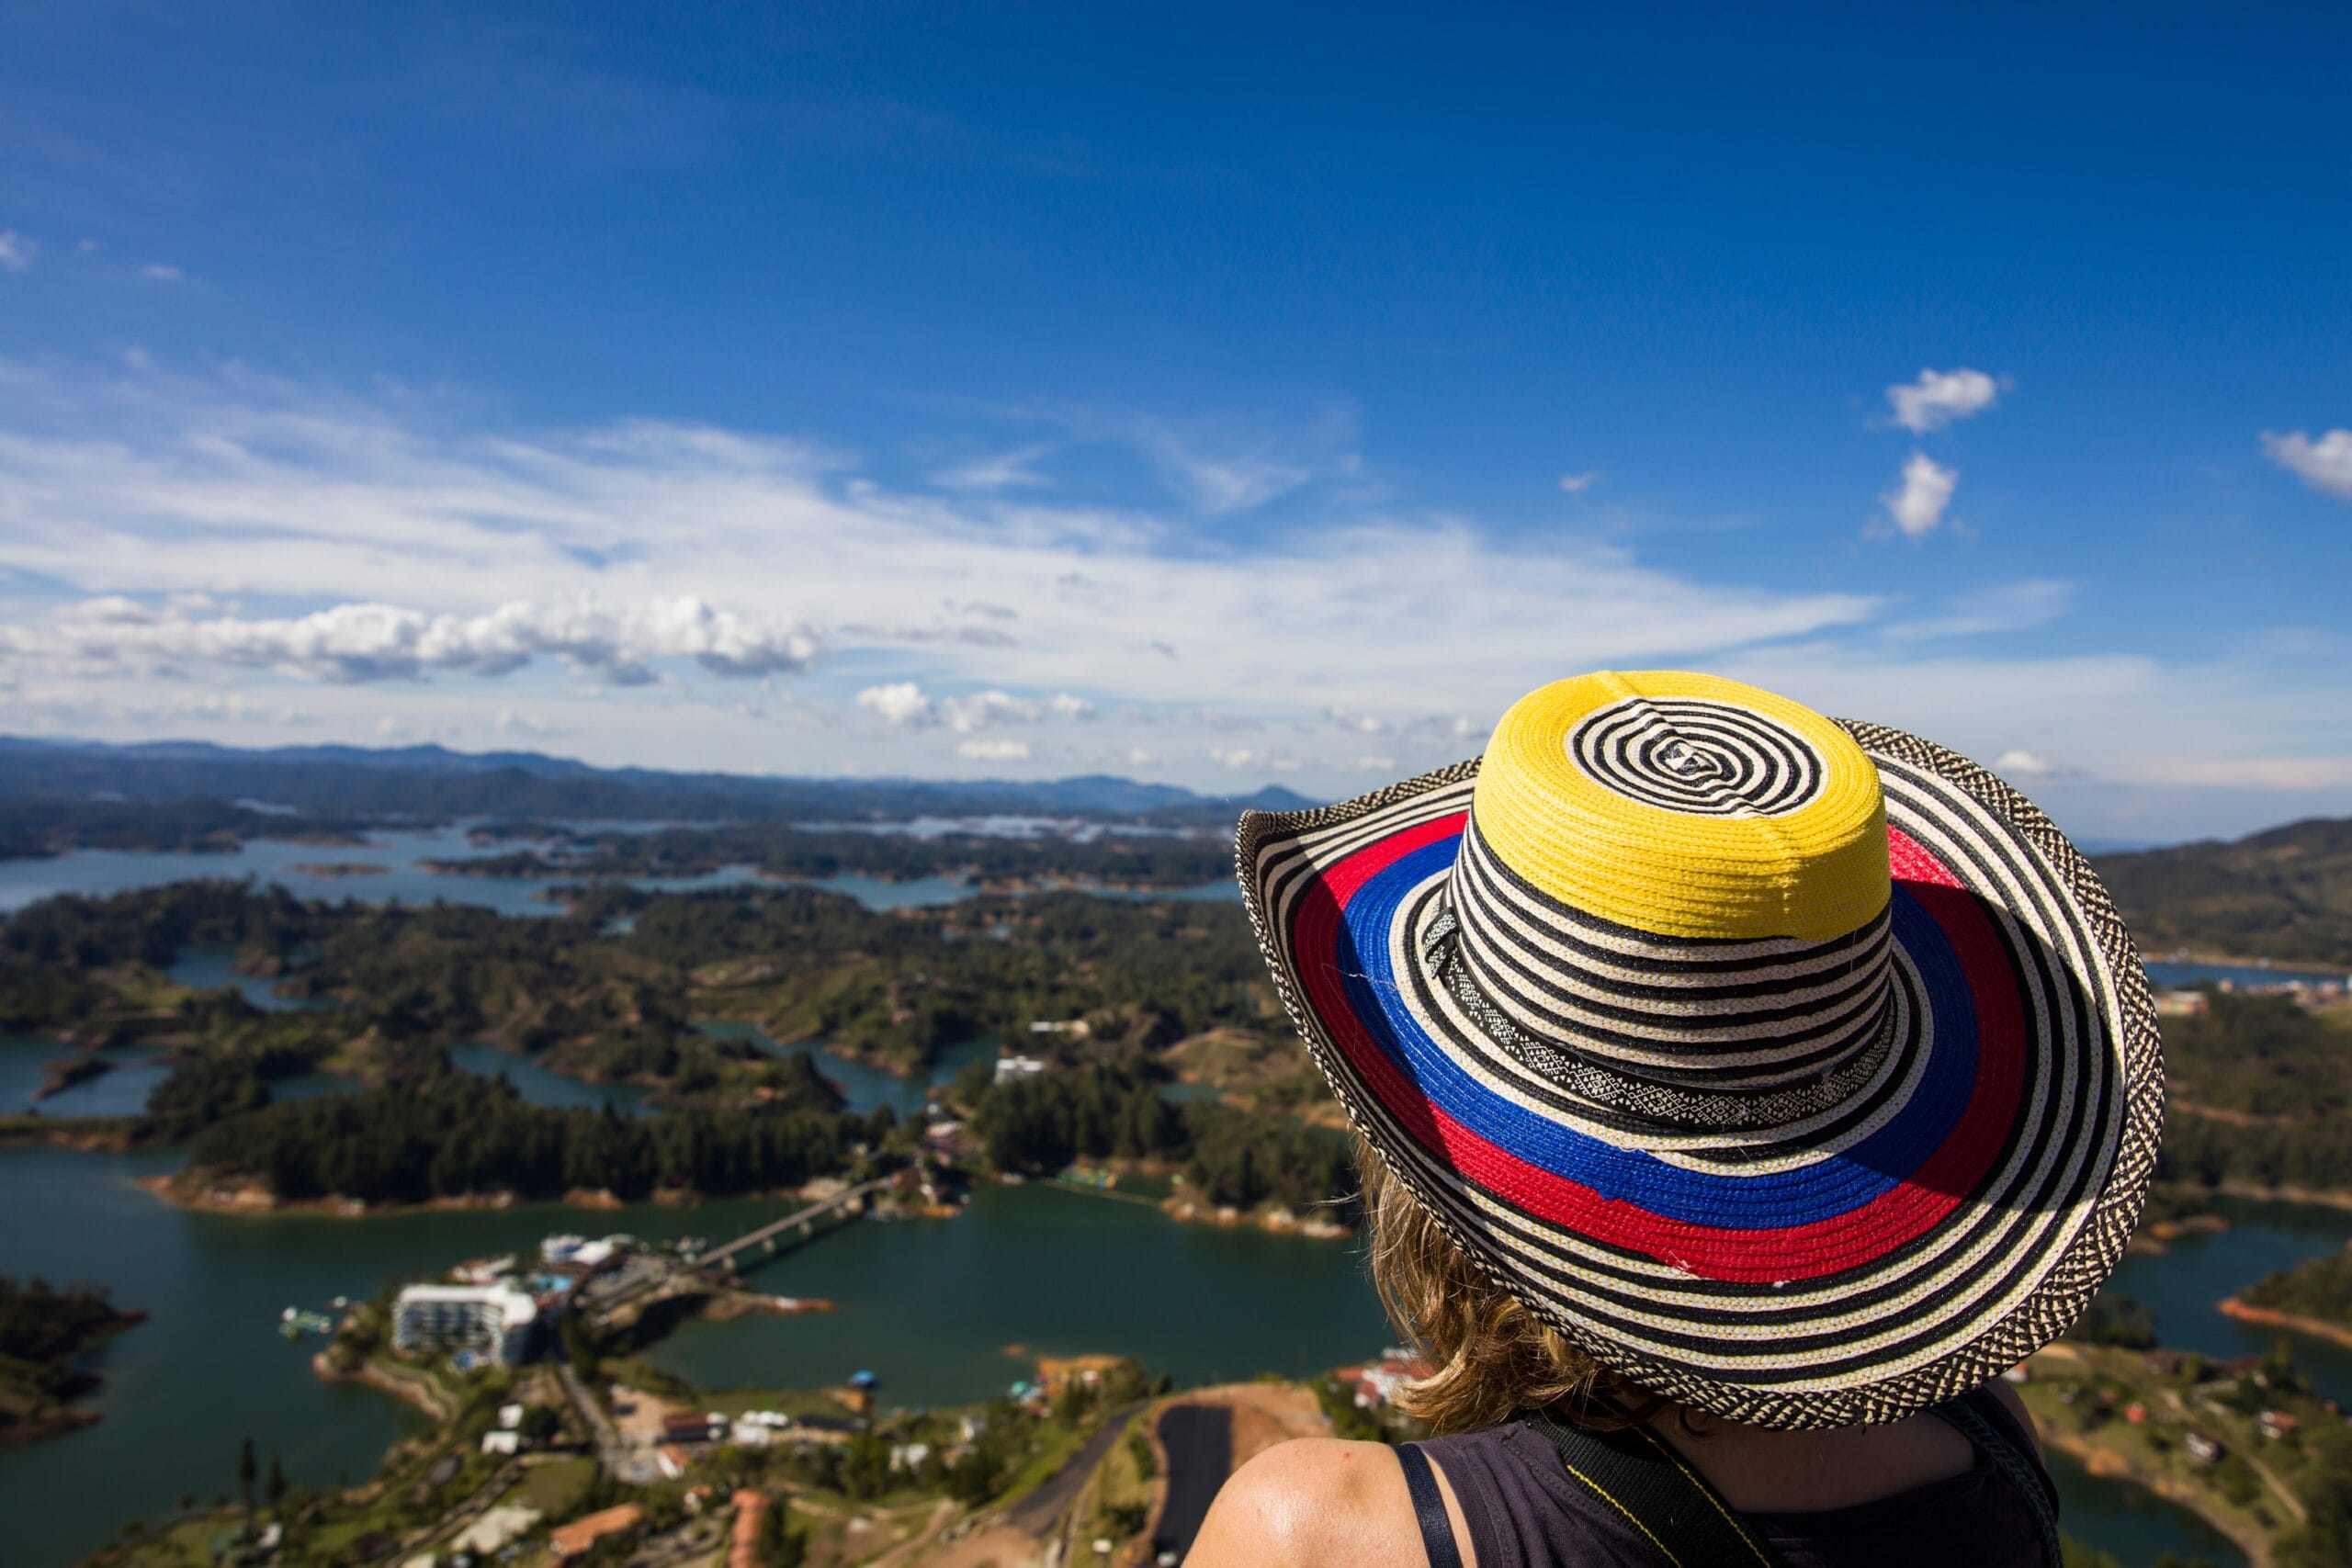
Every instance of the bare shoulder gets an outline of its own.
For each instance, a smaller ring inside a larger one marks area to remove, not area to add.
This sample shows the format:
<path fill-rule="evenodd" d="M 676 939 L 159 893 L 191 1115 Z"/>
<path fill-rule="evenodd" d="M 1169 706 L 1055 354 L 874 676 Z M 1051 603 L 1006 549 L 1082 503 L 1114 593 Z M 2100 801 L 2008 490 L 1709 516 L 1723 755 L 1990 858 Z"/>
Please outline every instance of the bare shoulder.
<path fill-rule="evenodd" d="M 2037 1426 L 2028 1407 L 2014 1387 L 2005 1381 L 1996 1380 L 1986 1385 L 1995 1397 L 2006 1409 L 2026 1435 L 2039 1456 L 2041 1442 Z"/>
<path fill-rule="evenodd" d="M 1255 1455 L 1228 1479 L 1213 1503 L 1187 1562 L 1190 1568 L 1391 1568 L 1423 1562 L 1413 1509 L 1395 1452 L 1380 1443 L 1308 1438 L 1284 1442 Z"/>

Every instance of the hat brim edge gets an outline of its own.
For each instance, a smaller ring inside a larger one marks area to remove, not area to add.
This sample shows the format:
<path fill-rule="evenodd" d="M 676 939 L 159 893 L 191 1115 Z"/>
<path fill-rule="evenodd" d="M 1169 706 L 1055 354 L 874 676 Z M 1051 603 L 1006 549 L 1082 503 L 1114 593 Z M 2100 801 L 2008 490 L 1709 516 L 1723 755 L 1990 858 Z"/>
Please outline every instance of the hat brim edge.
<path fill-rule="evenodd" d="M 1530 1301 L 1510 1270 L 1464 1236 L 1406 1161 L 1392 1156 L 1386 1132 L 1364 1113 L 1351 1075 L 1334 1069 L 1335 1052 L 1319 1017 L 1296 993 L 1264 907 L 1256 863 L 1270 840 L 1353 822 L 1476 776 L 1481 759 L 1468 759 L 1343 802 L 1292 812 L 1244 811 L 1235 831 L 1236 869 L 1252 931 L 1290 1020 L 1358 1135 L 1377 1151 L 1419 1206 L 1497 1288 L 1512 1294 L 1577 1348 L 1641 1387 L 1725 1418 L 1783 1429 L 1816 1429 L 1895 1421 L 1981 1385 L 2060 1337 L 2078 1319 L 2121 1258 L 2145 1206 L 2154 1173 L 2165 1104 L 2162 1050 L 2152 988 L 2128 929 L 2089 862 L 2043 812 L 2000 777 L 1956 752 L 1890 726 L 1837 719 L 1863 750 L 1928 772 L 1955 785 L 2016 832 L 2048 864 L 2080 908 L 2114 985 L 2124 1102 L 2118 1147 L 2089 1215 L 2015 1308 L 1934 1361 L 1881 1380 L 1815 1391 L 1769 1389 L 1726 1380 L 1628 1348 L 1539 1299 Z"/>

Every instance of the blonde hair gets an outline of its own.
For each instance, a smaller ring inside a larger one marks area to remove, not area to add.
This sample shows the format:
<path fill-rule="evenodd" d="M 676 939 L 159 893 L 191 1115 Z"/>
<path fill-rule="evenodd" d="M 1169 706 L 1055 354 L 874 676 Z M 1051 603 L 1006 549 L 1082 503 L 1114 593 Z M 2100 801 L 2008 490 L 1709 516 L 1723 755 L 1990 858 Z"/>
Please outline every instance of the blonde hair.
<path fill-rule="evenodd" d="M 1614 1427 L 1644 1421 L 1666 1402 L 1628 1383 L 1575 1346 L 1480 1269 L 1430 1217 L 1361 1134 L 1356 1144 L 1373 1280 L 1391 1324 L 1431 1366 L 1427 1375 L 1406 1383 L 1395 1397 L 1397 1407 L 1442 1434 L 1494 1425 L 1520 1411 L 1538 1408 L 1592 1427 Z"/>

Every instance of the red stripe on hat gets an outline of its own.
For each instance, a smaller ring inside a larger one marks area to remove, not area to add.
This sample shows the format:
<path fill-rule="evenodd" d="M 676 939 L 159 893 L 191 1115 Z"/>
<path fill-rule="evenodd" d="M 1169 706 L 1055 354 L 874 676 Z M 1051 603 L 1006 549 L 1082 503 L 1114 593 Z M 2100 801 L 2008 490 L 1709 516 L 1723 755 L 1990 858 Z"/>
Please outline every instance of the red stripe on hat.
<path fill-rule="evenodd" d="M 1890 827 L 1890 854 L 1899 877 L 1938 922 L 1966 978 L 1979 1023 L 1977 1070 L 1970 1104 L 1941 1145 L 1911 1175 L 1874 1200 L 1841 1215 L 1789 1227 L 1736 1230 L 1672 1220 L 1524 1161 L 1435 1107 L 1372 1036 L 1348 1002 L 1345 977 L 1330 959 L 1303 964 L 1301 981 L 1309 1001 L 1356 1073 L 1388 1112 L 1436 1159 L 1538 1219 L 1609 1246 L 1645 1254 L 1695 1276 L 1731 1282 L 1760 1283 L 1820 1278 L 1871 1262 L 1914 1240 L 1948 1216 L 1987 1171 L 2014 1123 L 2022 1092 L 2027 1033 L 2023 1009 L 2002 946 L 1980 901 L 1921 845 Z M 1295 953 L 1336 954 L 1344 898 L 1402 855 L 1433 841 L 1463 818 L 1456 816 L 1397 835 L 1350 856 L 1301 897 L 1292 923 Z"/>

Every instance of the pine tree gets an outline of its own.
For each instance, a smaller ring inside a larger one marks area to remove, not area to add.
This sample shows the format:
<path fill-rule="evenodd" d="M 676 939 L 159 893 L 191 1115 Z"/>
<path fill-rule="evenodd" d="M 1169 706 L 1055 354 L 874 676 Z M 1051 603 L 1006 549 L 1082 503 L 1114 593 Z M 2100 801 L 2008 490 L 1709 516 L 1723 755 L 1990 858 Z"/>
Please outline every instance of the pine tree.
<path fill-rule="evenodd" d="M 254 1533 L 254 1489 L 258 1472 L 253 1438 L 249 1436 L 242 1440 L 238 1467 L 238 1479 L 243 1504 L 245 1534 L 250 1538 Z"/>

